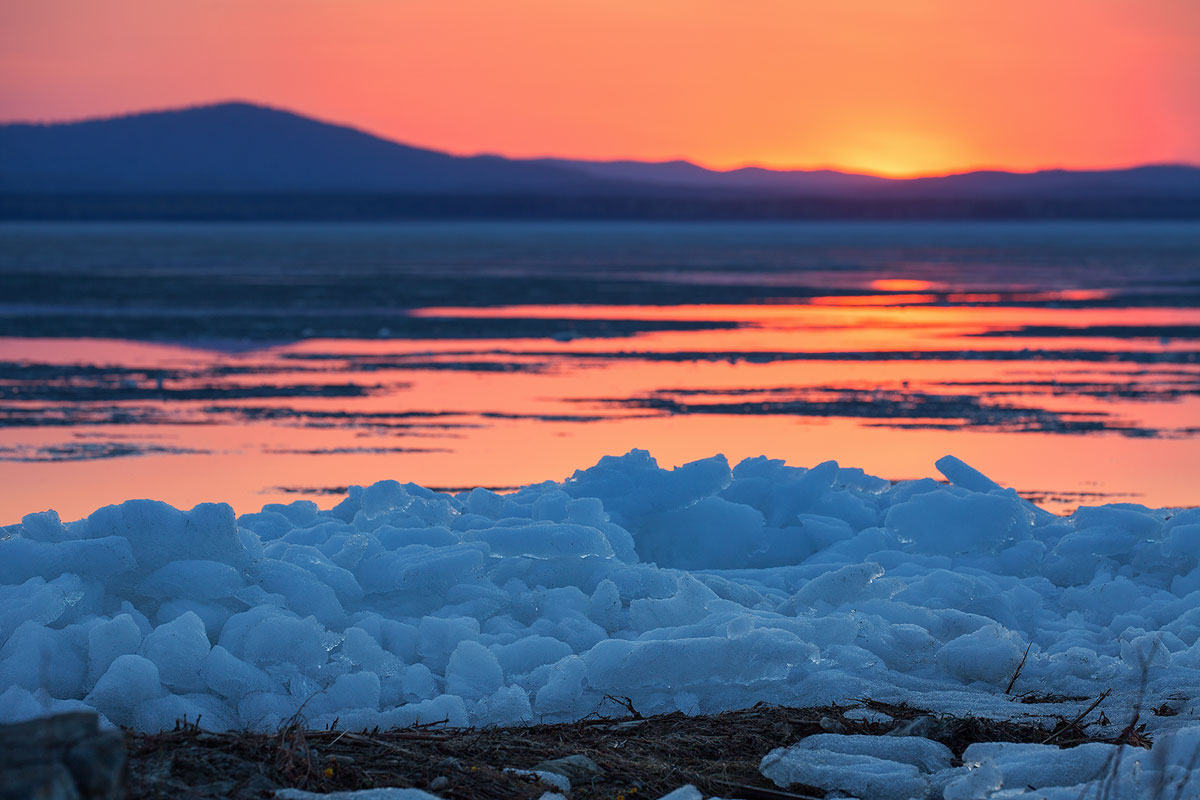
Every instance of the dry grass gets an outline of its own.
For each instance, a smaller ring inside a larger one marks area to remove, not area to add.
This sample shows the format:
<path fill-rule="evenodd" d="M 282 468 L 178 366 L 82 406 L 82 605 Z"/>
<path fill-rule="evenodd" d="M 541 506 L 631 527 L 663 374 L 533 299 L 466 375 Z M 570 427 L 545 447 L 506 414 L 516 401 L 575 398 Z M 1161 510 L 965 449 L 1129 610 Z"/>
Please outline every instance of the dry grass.
<path fill-rule="evenodd" d="M 1046 742 L 1069 746 L 1089 741 L 1117 741 L 1088 736 L 1086 713 L 1048 728 L 1028 722 L 940 716 L 907 706 L 865 701 L 859 706 L 889 714 L 895 722 L 869 722 L 845 717 L 851 706 L 796 708 L 765 706 L 707 716 L 686 716 L 680 713 L 643 717 L 615 698 L 627 716 L 620 718 L 592 718 L 573 723 L 504 728 L 454 729 L 427 727 L 388 731 L 355 732 L 306 730 L 297 722 L 272 735 L 241 732 L 212 734 L 187 724 L 172 732 L 150 735 L 129 732 L 129 797 L 262 798 L 281 786 L 324 792 L 391 786 L 424 788 L 443 777 L 434 793 L 447 799 L 508 798 L 533 800 L 548 788 L 504 771 L 508 768 L 527 769 L 544 760 L 576 754 L 587 755 L 604 770 L 595 782 L 574 785 L 572 796 L 581 800 L 655 798 L 689 782 L 708 794 L 758 800 L 823 796 L 819 788 L 794 786 L 784 793 L 758 773 L 759 761 L 769 751 L 822 731 L 882 735 L 897 727 L 917 724 L 924 736 L 943 742 L 958 756 L 974 741 Z M 1148 745 L 1143 733 L 1130 730 L 1123 743 Z"/>

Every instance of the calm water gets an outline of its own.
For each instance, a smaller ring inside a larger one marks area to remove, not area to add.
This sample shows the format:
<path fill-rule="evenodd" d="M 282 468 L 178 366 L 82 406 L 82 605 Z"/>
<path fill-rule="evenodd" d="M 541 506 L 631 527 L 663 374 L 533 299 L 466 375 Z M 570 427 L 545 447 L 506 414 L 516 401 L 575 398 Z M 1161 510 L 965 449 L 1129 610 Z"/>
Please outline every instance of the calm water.
<path fill-rule="evenodd" d="M 391 478 L 437 487 L 507 487 L 565 476 L 607 454 L 647 448 L 666 466 L 722 452 L 732 460 L 763 453 L 805 467 L 830 458 L 893 479 L 930 475 L 934 459 L 951 452 L 1055 510 L 1118 499 L 1155 506 L 1200 504 L 1200 226 L 1193 224 L 493 224 L 375 225 L 0 225 L 0 525 L 48 507 L 71 519 L 131 497 L 155 497 L 182 506 L 223 499 L 243 513 L 269 502 L 312 499 L 327 505 L 347 486 Z"/>

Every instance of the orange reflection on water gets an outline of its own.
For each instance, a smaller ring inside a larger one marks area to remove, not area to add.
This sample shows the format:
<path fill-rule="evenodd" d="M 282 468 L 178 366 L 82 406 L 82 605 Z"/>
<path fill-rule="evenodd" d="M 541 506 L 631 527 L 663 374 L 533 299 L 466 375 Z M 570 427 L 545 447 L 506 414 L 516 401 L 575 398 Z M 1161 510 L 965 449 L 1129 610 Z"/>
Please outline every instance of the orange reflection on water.
<path fill-rule="evenodd" d="M 931 281 L 912 279 L 876 279 L 871 282 L 871 288 L 881 291 L 890 292 L 920 292 L 934 288 L 935 284 Z"/>
<path fill-rule="evenodd" d="M 0 461 L 0 525 L 49 506 L 74 519 L 106 503 L 147 495 L 185 506 L 204 500 L 229 500 L 240 513 L 257 509 L 263 502 L 310 498 L 329 506 L 334 500 L 316 489 L 393 478 L 437 486 L 509 486 L 564 477 L 606 455 L 644 447 L 669 466 L 722 451 L 732 460 L 764 454 L 804 467 L 831 458 L 892 479 L 930 475 L 937 457 L 953 452 L 1004 484 L 1023 489 L 1130 493 L 1151 506 L 1195 504 L 1200 461 L 1193 434 L 1175 433 L 1200 427 L 1199 365 L 1184 360 L 1177 363 L 1039 360 L 1027 351 L 1091 351 L 1115 357 L 1130 350 L 1166 354 L 1196 348 L 1196 342 L 1084 336 L 980 337 L 975 334 L 1034 325 L 1074 327 L 1200 325 L 1197 309 L 796 305 L 759 306 L 543 306 L 425 309 L 422 316 L 563 319 L 577 319 L 726 321 L 743 327 L 571 339 L 311 340 L 241 352 L 99 340 L 0 339 L 3 360 L 46 364 L 178 368 L 191 377 L 167 380 L 164 387 L 352 384 L 364 388 L 362 397 L 292 395 L 243 399 L 172 399 L 155 396 L 95 403 L 135 413 L 140 407 L 174 415 L 169 423 L 4 427 L 2 446 L 26 450 L 89 441 L 139 441 L 179 448 L 180 453 L 75 461 Z M 954 408 L 935 419 L 903 416 L 897 405 L 909 394 L 916 398 L 968 399 L 1047 415 L 1112 423 L 1091 433 L 1012 432 L 954 417 Z M 666 397 L 689 405 L 796 402 L 794 413 L 673 413 L 639 401 Z M 843 396 L 858 399 L 828 411 L 811 407 Z M 30 409 L 54 403 L 13 400 L 6 405 Z M 1017 351 L 1016 360 L 991 359 L 995 351 Z M 775 360 L 771 353 L 820 356 Z M 283 413 L 254 417 L 255 408 Z M 1076 503 L 1048 503 L 1061 512 Z"/>
<path fill-rule="evenodd" d="M 934 303 L 938 300 L 938 296 L 931 294 L 889 294 L 883 295 L 823 296 L 812 299 L 812 305 L 829 306 L 881 306 L 914 305 Z"/>

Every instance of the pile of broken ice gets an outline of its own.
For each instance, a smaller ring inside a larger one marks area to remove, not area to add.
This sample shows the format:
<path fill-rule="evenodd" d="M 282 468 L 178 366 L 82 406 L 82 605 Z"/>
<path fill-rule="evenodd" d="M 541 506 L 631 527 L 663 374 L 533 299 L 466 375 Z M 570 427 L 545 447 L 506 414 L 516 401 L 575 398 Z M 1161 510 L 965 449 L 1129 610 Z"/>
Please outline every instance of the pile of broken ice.
<path fill-rule="evenodd" d="M 86 704 L 117 724 L 153 731 L 185 718 L 212 729 L 273 729 L 298 714 L 312 727 L 383 728 L 444 721 L 455 726 L 568 720 L 625 710 L 605 697 L 628 698 L 640 712 L 707 713 L 761 702 L 808 706 L 870 698 L 979 717 L 1072 716 L 1087 703 L 1020 704 L 1013 697 L 1029 692 L 1086 699 L 1113 688 L 1104 708 L 1116 733 L 1138 708 L 1159 744 L 1121 759 L 1119 778 L 1138 791 L 1187 773 L 1200 688 L 1200 509 L 1178 512 L 1123 505 L 1083 508 L 1065 519 L 1039 509 L 952 457 L 937 463 L 950 485 L 927 479 L 894 483 L 828 462 L 806 470 L 759 457 L 730 468 L 722 456 L 663 471 L 646 452 L 634 451 L 573 475 L 501 496 L 481 489 L 453 496 L 391 481 L 357 488 L 330 511 L 302 501 L 238 517 L 225 504 L 204 504 L 185 512 L 151 500 L 125 502 L 64 526 L 54 512 L 32 514 L 0 535 L 0 722 Z M 1018 750 L 982 746 L 954 776 L 884 751 L 850 752 L 836 742 L 820 752 L 865 777 L 900 766 L 914 786 L 965 798 L 1028 782 Z M 783 751 L 765 768 L 782 776 L 798 762 Z M 1086 768 L 1059 770 L 1074 784 L 1089 779 Z M 1028 648 L 1028 657 L 1010 694 L 1004 692 Z"/>

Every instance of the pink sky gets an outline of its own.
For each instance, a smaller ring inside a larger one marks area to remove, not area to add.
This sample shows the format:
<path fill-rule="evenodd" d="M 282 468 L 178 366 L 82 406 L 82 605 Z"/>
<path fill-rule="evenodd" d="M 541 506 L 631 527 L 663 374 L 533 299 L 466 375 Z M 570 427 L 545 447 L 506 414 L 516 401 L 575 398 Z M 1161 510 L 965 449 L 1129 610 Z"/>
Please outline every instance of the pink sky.
<path fill-rule="evenodd" d="M 646 159 L 687 158 L 711 166 L 837 167 L 890 174 L 930 174 L 990 166 L 1023 170 L 1047 167 L 1099 168 L 1158 162 L 1200 162 L 1200 3 L 1193 0 L 819 0 L 757 0 L 751 4 L 712 0 L 159 0 L 0 0 L 0 120 L 62 120 L 239 98 L 359 127 L 398 141 L 460 153 Z"/>

